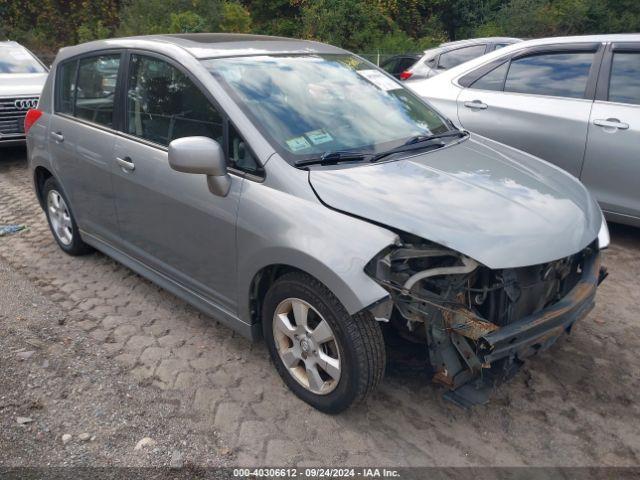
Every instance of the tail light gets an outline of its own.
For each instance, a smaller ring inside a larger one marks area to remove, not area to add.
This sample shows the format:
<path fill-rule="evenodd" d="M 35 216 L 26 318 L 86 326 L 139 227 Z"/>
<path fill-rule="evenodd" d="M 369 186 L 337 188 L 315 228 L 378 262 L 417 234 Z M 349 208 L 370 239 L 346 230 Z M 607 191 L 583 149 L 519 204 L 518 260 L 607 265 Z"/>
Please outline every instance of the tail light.
<path fill-rule="evenodd" d="M 37 109 L 30 109 L 27 113 L 24 120 L 24 130 L 25 136 L 30 129 L 41 116 L 42 116 L 43 112 Z"/>
<path fill-rule="evenodd" d="M 413 74 L 413 73 L 407 70 L 404 70 L 400 75 L 400 79 L 402 80 L 406 80 L 410 78 Z"/>

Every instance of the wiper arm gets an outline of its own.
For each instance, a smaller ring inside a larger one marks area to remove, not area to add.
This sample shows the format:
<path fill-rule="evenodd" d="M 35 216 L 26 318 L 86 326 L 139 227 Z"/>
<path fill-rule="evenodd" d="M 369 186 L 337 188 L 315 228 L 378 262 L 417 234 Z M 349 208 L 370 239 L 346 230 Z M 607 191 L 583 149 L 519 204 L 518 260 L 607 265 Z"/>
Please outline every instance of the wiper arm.
<path fill-rule="evenodd" d="M 373 155 L 369 161 L 374 162 L 396 153 L 406 152 L 431 147 L 441 148 L 446 144 L 439 139 L 455 136 L 459 136 L 459 137 L 468 135 L 468 132 L 460 130 L 446 132 L 441 134 L 416 136 L 410 139 L 402 145 L 386 151 Z"/>
<path fill-rule="evenodd" d="M 468 132 L 463 130 L 454 130 L 439 134 L 427 135 L 419 135 L 411 138 L 404 143 L 404 145 L 409 145 L 441 138 L 451 137 L 456 136 L 460 137 L 468 135 Z"/>
<path fill-rule="evenodd" d="M 295 166 L 304 166 L 316 164 L 322 165 L 347 161 L 362 160 L 372 155 L 367 153 L 343 151 L 334 151 L 332 152 L 324 152 L 319 158 L 315 158 L 300 160 L 294 163 Z"/>

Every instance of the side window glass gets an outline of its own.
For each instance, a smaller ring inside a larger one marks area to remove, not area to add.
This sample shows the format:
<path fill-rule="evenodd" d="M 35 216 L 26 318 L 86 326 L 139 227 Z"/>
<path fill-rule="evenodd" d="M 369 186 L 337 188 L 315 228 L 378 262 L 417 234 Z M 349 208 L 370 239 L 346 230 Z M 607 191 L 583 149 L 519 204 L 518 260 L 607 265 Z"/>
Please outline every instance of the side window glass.
<path fill-rule="evenodd" d="M 222 117 L 196 85 L 182 72 L 165 61 L 157 58 L 138 55 L 131 55 L 127 100 L 127 133 L 167 147 L 172 140 L 189 136 L 205 136 L 213 139 L 222 144 L 223 134 L 223 124 Z"/>
<path fill-rule="evenodd" d="M 518 59 L 512 61 L 507 76 L 504 90 L 510 92 L 524 93 L 573 98 L 583 98 L 587 84 L 589 73 L 594 57 L 594 53 L 550 53 L 546 54 L 534 55 Z"/>
<path fill-rule="evenodd" d="M 258 163 L 251 153 L 246 143 L 231 123 L 229 123 L 229 151 L 228 155 L 230 164 L 231 167 L 251 173 L 256 174 L 260 173 L 261 169 Z"/>
<path fill-rule="evenodd" d="M 397 70 L 398 61 L 400 61 L 396 58 L 394 58 L 382 64 L 381 68 L 391 74 L 395 74 Z"/>
<path fill-rule="evenodd" d="M 113 54 L 81 59 L 79 65 L 75 106 L 75 116 L 88 121 L 109 127 L 113 127 L 113 116 L 116 85 L 120 60 L 120 54 Z"/>
<path fill-rule="evenodd" d="M 504 88 L 505 79 L 509 66 L 509 62 L 508 61 L 495 68 L 481 77 L 472 84 L 470 88 L 496 91 L 500 91 Z"/>
<path fill-rule="evenodd" d="M 484 54 L 486 45 L 477 45 L 458 49 L 441 54 L 439 60 L 438 69 L 449 69 L 470 60 L 478 57 Z"/>
<path fill-rule="evenodd" d="M 609 101 L 616 102 L 640 105 L 640 53 L 636 52 L 614 53 L 609 88 Z"/>
<path fill-rule="evenodd" d="M 397 72 L 400 73 L 410 68 L 415 64 L 417 60 L 413 58 L 409 57 L 405 58 L 401 60 L 397 69 Z"/>
<path fill-rule="evenodd" d="M 75 81 L 76 83 L 77 61 L 64 62 L 57 67 L 56 96 L 56 111 L 62 113 L 69 114 L 73 114 L 74 97 L 76 88 Z"/>

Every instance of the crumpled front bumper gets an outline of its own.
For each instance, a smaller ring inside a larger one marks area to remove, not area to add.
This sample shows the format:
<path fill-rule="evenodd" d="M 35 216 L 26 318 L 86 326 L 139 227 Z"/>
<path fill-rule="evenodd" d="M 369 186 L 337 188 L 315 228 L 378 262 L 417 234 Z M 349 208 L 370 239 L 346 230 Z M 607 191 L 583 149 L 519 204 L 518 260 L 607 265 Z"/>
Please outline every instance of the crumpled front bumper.
<path fill-rule="evenodd" d="M 536 313 L 523 318 L 513 323 L 495 330 L 479 338 L 479 357 L 483 363 L 491 363 L 504 358 L 515 357 L 520 360 L 546 349 L 550 346 L 565 332 L 569 332 L 574 323 L 587 315 L 595 305 L 595 296 L 597 287 L 604 275 L 601 271 L 599 253 L 594 253 L 584 264 L 582 278 L 566 296 L 556 303 Z"/>
<path fill-rule="evenodd" d="M 595 296 L 598 285 L 606 276 L 606 269 L 601 268 L 601 254 L 597 251 L 585 259 L 580 280 L 566 296 L 551 306 L 508 325 L 500 327 L 489 323 L 478 323 L 463 315 L 452 316 L 451 330 L 457 335 L 464 336 L 477 342 L 475 352 L 470 351 L 464 352 L 467 363 L 473 373 L 455 376 L 450 382 L 441 382 L 442 376 L 437 374 L 433 379 L 450 387 L 444 397 L 465 408 L 488 402 L 493 386 L 516 372 L 524 359 L 547 349 L 559 338 L 570 331 L 574 323 L 587 315 L 595 305 Z M 454 340 L 454 345 L 459 346 L 461 342 Z"/>

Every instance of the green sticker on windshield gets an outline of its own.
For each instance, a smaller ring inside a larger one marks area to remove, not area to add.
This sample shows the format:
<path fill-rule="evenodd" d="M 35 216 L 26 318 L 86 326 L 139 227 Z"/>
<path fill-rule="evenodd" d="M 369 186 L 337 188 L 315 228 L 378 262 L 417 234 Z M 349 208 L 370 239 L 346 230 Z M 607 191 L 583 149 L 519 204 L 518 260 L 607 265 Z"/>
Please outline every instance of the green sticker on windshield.
<path fill-rule="evenodd" d="M 309 142 L 303 136 L 299 136 L 288 140 L 286 142 L 287 145 L 292 152 L 296 152 L 310 147 L 311 146 Z"/>
<path fill-rule="evenodd" d="M 331 142 L 333 139 L 331 135 L 322 129 L 321 129 L 308 132 L 304 135 L 315 145 L 319 145 L 324 143 Z"/>

